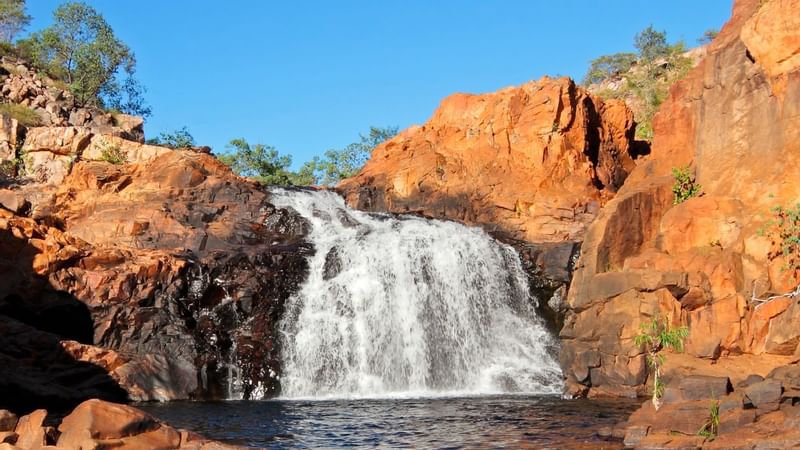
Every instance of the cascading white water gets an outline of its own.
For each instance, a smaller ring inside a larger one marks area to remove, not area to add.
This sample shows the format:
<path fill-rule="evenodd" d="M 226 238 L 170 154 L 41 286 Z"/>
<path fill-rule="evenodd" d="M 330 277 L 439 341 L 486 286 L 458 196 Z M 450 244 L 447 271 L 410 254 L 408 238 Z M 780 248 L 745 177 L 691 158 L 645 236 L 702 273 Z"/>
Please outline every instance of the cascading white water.
<path fill-rule="evenodd" d="M 289 300 L 281 323 L 283 374 L 281 381 L 283 397 L 359 397 L 486 394 L 511 392 L 552 393 L 561 392 L 561 374 L 557 363 L 548 350 L 554 342 L 537 318 L 518 255 L 511 247 L 498 243 L 481 230 L 454 223 L 413 217 L 370 214 L 349 209 L 340 197 L 330 192 L 273 189 L 272 201 L 276 206 L 293 208 L 313 225 L 309 239 L 316 249 L 309 261 L 309 276 L 299 292 Z"/>

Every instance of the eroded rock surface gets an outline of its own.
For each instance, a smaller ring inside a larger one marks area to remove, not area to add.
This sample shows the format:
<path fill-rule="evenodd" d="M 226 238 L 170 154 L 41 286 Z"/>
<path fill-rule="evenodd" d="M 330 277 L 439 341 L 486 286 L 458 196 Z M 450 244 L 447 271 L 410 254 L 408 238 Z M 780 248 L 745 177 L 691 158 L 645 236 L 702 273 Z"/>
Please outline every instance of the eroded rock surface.
<path fill-rule="evenodd" d="M 689 448 L 726 449 L 793 448 L 800 446 L 800 409 L 797 405 L 799 398 L 800 367 L 793 363 L 774 370 L 765 377 L 753 375 L 733 387 L 727 377 L 686 376 L 664 398 L 664 404 L 657 411 L 648 400 L 619 428 L 625 435 L 624 442 L 627 447 L 640 449 Z"/>

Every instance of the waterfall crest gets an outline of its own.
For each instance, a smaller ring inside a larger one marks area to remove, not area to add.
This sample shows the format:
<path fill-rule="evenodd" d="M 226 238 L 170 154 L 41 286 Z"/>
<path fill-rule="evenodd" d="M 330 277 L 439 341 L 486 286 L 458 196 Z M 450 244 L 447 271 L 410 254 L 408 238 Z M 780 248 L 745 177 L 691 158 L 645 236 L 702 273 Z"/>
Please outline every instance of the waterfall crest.
<path fill-rule="evenodd" d="M 490 238 L 484 231 L 455 223 L 408 216 L 372 214 L 349 209 L 338 195 L 324 191 L 273 189 L 272 202 L 278 207 L 294 209 L 312 224 L 311 239 L 316 253 L 310 258 L 308 278 L 299 292 L 288 301 L 279 329 L 282 341 L 283 374 L 281 380 L 283 397 L 362 397 L 487 394 L 515 392 L 536 393 L 560 393 L 561 371 L 550 350 L 554 342 L 536 316 L 525 276 L 515 250 Z"/>

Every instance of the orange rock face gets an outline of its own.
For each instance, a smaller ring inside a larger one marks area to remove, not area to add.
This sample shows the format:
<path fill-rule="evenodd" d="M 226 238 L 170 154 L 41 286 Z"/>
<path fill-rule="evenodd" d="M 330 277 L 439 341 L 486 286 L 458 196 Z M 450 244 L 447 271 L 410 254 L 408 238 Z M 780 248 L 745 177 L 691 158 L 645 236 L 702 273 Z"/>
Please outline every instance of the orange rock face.
<path fill-rule="evenodd" d="M 733 16 L 709 48 L 707 57 L 683 80 L 676 84 L 654 120 L 655 137 L 650 155 L 632 171 L 625 184 L 589 228 L 568 297 L 570 311 L 561 334 L 563 341 L 562 364 L 569 388 L 576 393 L 620 395 L 644 394 L 647 373 L 635 371 L 643 351 L 632 343 L 639 324 L 657 314 L 674 324 L 690 327 L 685 352 L 698 358 L 711 359 L 742 354 L 797 355 L 799 339 L 797 302 L 777 299 L 765 304 L 757 299 L 794 290 L 798 280 L 780 269 L 781 261 L 770 258 L 770 236 L 758 233 L 770 217 L 770 208 L 776 205 L 793 206 L 800 198 L 800 93 L 799 2 L 790 0 L 754 1 L 736 1 Z M 673 206 L 671 169 L 688 164 L 701 188 L 701 196 Z M 630 274 L 643 272 L 651 275 L 631 279 Z M 730 377 L 745 377 L 748 373 L 730 373 Z M 654 277 L 663 281 L 653 284 L 645 281 Z M 674 277 L 686 283 L 667 282 Z M 619 284 L 624 273 L 625 284 Z"/>
<path fill-rule="evenodd" d="M 634 167 L 633 132 L 633 115 L 621 101 L 603 102 L 565 78 L 555 80 L 544 78 L 538 81 L 482 95 L 456 94 L 445 99 L 429 121 L 422 126 L 412 127 L 377 148 L 363 170 L 356 176 L 341 183 L 338 187 L 352 206 L 369 210 L 421 213 L 431 217 L 452 219 L 471 224 L 480 224 L 530 242 L 580 241 L 587 225 L 595 216 L 601 205 L 610 198 Z"/>

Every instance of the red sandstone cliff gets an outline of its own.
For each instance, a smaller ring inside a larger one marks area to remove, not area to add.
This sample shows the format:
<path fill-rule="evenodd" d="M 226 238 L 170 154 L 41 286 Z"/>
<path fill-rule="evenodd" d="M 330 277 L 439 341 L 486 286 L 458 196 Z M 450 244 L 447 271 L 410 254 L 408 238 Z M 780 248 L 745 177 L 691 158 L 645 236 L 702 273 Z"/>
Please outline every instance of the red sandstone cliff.
<path fill-rule="evenodd" d="M 622 184 L 634 164 L 633 116 L 621 101 L 603 102 L 569 80 L 544 78 L 538 81 L 482 95 L 455 94 L 444 100 L 431 119 L 422 126 L 411 127 L 377 148 L 363 170 L 355 177 L 345 180 L 338 186 L 351 206 L 369 210 L 421 213 L 431 217 L 452 219 L 493 229 L 530 242 L 580 241 L 586 228 L 602 206 Z"/>
<path fill-rule="evenodd" d="M 657 314 L 674 325 L 689 326 L 685 355 L 669 354 L 667 360 L 665 406 L 657 413 L 647 405 L 631 419 L 625 443 L 638 448 L 664 448 L 694 446 L 751 448 L 761 442 L 781 448 L 799 444 L 800 436 L 795 431 L 796 412 L 787 408 L 796 402 L 797 361 L 800 357 L 800 304 L 795 297 L 782 297 L 766 302 L 755 299 L 792 292 L 797 284 L 796 272 L 782 269 L 786 260 L 771 254 L 770 236 L 759 233 L 775 205 L 794 206 L 800 195 L 800 1 L 794 0 L 736 0 L 732 17 L 709 48 L 707 56 L 686 78 L 675 85 L 654 119 L 655 137 L 650 155 L 632 171 L 626 182 L 587 231 L 569 293 L 567 321 L 562 331 L 562 364 L 570 392 L 594 395 L 644 395 L 650 380 L 643 350 L 633 343 L 641 324 Z M 673 206 L 671 169 L 688 164 L 702 188 L 700 196 Z M 721 401 L 724 433 L 712 444 L 696 436 L 697 424 L 708 420 L 711 398 Z M 692 429 L 693 436 L 675 437 L 675 431 Z"/>

